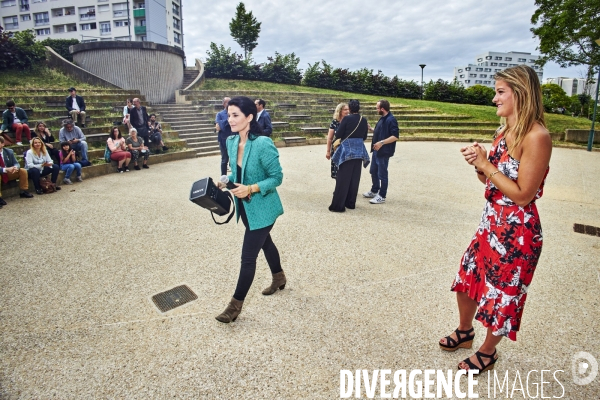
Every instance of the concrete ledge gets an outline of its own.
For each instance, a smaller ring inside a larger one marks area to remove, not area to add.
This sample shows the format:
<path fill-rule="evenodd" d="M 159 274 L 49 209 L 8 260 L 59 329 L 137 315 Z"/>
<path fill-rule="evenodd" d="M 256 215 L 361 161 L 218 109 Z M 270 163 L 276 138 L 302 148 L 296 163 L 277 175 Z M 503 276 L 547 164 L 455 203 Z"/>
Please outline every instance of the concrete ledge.
<path fill-rule="evenodd" d="M 46 46 L 47 65 L 59 69 L 67 75 L 78 80 L 89 84 L 94 85 L 117 89 L 121 89 L 120 87 L 100 77 L 89 72 L 65 59 L 57 53 L 50 47 Z M 64 108 L 64 101 L 62 105 Z"/>
<path fill-rule="evenodd" d="M 163 154 L 153 155 L 148 160 L 149 165 L 192 158 L 196 158 L 196 151 L 192 149 L 183 150 L 185 151 Z M 83 185 L 86 179 L 100 176 L 115 173 L 115 167 L 109 163 L 104 163 L 82 168 L 82 176 L 84 180 Z M 18 196 L 20 192 L 19 186 L 17 181 L 9 181 L 7 185 L 2 184 L 2 198 L 8 198 Z M 62 180 L 65 172 L 61 171 L 58 176 L 57 183 L 58 186 L 63 187 Z M 31 193 L 35 193 L 33 182 L 30 178 L 29 181 L 29 190 Z"/>
<path fill-rule="evenodd" d="M 568 142 L 582 142 L 587 143 L 589 139 L 589 134 L 591 129 L 587 130 L 575 129 L 565 129 L 565 136 L 564 140 Z M 600 136 L 598 132 L 594 131 L 594 138 L 593 143 L 600 143 Z"/>

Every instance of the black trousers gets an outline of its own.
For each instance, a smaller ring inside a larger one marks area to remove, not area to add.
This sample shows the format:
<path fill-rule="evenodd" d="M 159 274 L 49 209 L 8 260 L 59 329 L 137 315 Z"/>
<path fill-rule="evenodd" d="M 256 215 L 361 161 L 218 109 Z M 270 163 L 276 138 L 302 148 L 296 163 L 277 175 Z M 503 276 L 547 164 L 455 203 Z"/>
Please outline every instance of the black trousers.
<path fill-rule="evenodd" d="M 28 172 L 29 177 L 33 181 L 36 191 L 41 189 L 40 178 L 47 175 L 51 174 L 51 182 L 56 184 L 57 179 L 60 169 L 58 165 L 54 164 L 53 163 L 52 167 L 44 166 L 42 171 L 34 167 L 29 169 Z"/>
<path fill-rule="evenodd" d="M 237 203 L 240 204 L 239 211 L 243 223 L 246 228 L 242 249 L 240 273 L 233 298 L 243 302 L 252 284 L 255 274 L 257 257 L 261 249 L 262 249 L 272 274 L 274 274 L 282 271 L 279 252 L 271 238 L 270 232 L 274 225 L 268 226 L 260 229 L 250 230 L 244 207 L 241 200 Z"/>
<path fill-rule="evenodd" d="M 329 207 L 329 211 L 343 212 L 347 208 L 354 209 L 355 207 L 360 180 L 363 161 L 362 159 L 353 159 L 344 162 L 340 165 L 337 173 L 336 184 L 331 204 Z"/>

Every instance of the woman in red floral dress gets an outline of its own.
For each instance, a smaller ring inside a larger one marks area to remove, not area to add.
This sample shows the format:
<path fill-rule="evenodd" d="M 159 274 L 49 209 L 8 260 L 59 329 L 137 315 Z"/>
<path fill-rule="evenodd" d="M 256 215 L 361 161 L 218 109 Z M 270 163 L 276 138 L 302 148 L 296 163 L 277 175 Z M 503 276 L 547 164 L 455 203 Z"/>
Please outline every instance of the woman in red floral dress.
<path fill-rule="evenodd" d="M 486 185 L 485 196 L 487 200 L 479 227 L 463 257 L 451 290 L 456 292 L 460 319 L 458 328 L 450 335 L 440 340 L 440 346 L 443 350 L 454 351 L 460 348 L 471 348 L 474 337 L 473 318 L 479 320 L 487 329 L 486 337 L 478 352 L 458 364 L 461 369 L 477 369 L 480 373 L 493 367 L 497 359 L 496 348 L 503 336 L 515 341 L 528 291 L 542 248 L 542 230 L 535 201 L 542 196 L 545 178 L 548 172 L 552 148 L 552 141 L 544 122 L 542 95 L 538 76 L 532 68 L 521 65 L 501 71 L 495 75 L 495 86 L 496 94 L 493 100 L 497 107 L 497 115 L 501 117 L 501 126 L 493 143 L 488 156 L 484 147 L 478 143 L 462 148 L 461 152 L 468 163 L 474 165 L 479 180 Z"/>

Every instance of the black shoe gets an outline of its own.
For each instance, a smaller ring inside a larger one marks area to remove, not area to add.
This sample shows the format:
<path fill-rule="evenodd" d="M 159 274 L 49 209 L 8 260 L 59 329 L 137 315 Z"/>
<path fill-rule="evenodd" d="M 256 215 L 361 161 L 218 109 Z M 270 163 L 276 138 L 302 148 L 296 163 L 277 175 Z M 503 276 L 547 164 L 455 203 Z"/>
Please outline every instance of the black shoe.
<path fill-rule="evenodd" d="M 166 146 L 164 146 L 163 145 L 162 150 L 166 152 L 166 151 L 170 149 Z"/>
<path fill-rule="evenodd" d="M 23 198 L 33 198 L 33 195 L 30 193 L 26 191 L 22 191 L 20 194 L 20 197 Z"/>
<path fill-rule="evenodd" d="M 149 169 L 149 166 L 145 164 L 142 166 L 142 168 Z"/>
<path fill-rule="evenodd" d="M 39 189 L 36 189 L 36 193 L 39 195 L 43 195 L 44 193 L 43 194 L 43 190 Z"/>
<path fill-rule="evenodd" d="M 116 172 L 118 173 L 122 173 L 125 171 L 123 169 L 119 168 L 118 167 Z"/>
<path fill-rule="evenodd" d="M 56 186 L 56 184 L 53 186 L 55 186 L 55 190 L 58 190 L 56 191 L 61 190 L 61 187 L 60 186 Z"/>
<path fill-rule="evenodd" d="M 141 168 L 140 169 L 139 165 L 137 165 L 135 166 L 134 167 L 135 170 L 140 170 Z"/>
<path fill-rule="evenodd" d="M 83 123 L 81 127 L 83 128 L 86 128 L 86 125 L 84 124 Z"/>
<path fill-rule="evenodd" d="M 123 169 L 124 172 L 129 172 L 130 171 L 128 167 L 129 166 L 125 166 Z"/>
<path fill-rule="evenodd" d="M 0 207 L 8 204 L 0 197 Z"/>

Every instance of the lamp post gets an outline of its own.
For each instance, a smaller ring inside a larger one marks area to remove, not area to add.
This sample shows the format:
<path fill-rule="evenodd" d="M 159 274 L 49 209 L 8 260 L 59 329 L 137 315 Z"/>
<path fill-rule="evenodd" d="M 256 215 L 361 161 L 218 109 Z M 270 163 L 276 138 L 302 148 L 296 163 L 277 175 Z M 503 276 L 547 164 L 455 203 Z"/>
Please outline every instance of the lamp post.
<path fill-rule="evenodd" d="M 420 66 L 422 71 L 421 86 L 421 100 L 423 100 L 423 71 L 426 65 L 427 64 L 421 64 L 418 66 Z"/>
<path fill-rule="evenodd" d="M 594 128 L 595 124 L 597 107 L 598 103 L 598 97 L 600 85 L 600 66 L 599 64 L 598 78 L 596 82 L 596 92 L 594 105 L 594 109 L 591 128 L 588 140 L 588 143 L 587 150 L 591 152 L 592 148 L 594 137 Z M 600 39 L 595 40 L 595 41 L 599 46 L 600 44 Z"/>

